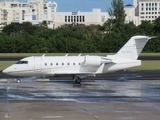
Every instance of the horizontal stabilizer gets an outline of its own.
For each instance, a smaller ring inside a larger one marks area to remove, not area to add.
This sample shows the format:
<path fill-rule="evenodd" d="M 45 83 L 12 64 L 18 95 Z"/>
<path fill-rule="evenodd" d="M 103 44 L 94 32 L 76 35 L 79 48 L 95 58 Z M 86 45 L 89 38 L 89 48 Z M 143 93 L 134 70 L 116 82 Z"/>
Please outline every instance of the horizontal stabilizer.
<path fill-rule="evenodd" d="M 149 37 L 149 39 L 156 38 L 158 37 L 156 36 L 151 36 L 153 37 Z"/>

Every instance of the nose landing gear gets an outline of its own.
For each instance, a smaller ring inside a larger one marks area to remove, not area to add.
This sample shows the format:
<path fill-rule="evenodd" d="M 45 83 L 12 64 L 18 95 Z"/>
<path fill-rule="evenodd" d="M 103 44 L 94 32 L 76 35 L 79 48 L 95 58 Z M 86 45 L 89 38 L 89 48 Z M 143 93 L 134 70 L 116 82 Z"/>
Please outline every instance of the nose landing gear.
<path fill-rule="evenodd" d="M 21 83 L 21 81 L 19 77 L 17 79 L 17 83 Z"/>

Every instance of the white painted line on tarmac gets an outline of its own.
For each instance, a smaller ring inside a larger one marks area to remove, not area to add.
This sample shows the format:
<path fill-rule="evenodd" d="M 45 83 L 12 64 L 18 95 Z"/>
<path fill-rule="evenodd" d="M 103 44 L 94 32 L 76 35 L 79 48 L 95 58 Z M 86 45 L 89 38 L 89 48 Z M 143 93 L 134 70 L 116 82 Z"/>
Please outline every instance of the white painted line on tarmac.
<path fill-rule="evenodd" d="M 11 117 L 6 113 L 7 114 L 3 117 L 7 119 Z"/>
<path fill-rule="evenodd" d="M 61 118 L 65 118 L 62 116 L 44 116 L 42 118 L 48 119 Z"/>
<path fill-rule="evenodd" d="M 7 82 L 7 79 L 0 79 L 0 82 Z"/>

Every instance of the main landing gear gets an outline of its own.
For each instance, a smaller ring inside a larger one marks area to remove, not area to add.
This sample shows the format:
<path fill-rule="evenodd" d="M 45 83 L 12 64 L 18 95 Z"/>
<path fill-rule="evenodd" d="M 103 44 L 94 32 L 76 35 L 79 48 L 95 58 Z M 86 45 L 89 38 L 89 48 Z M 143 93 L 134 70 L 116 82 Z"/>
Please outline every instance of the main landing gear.
<path fill-rule="evenodd" d="M 76 83 L 80 84 L 81 82 L 81 78 L 77 77 L 78 76 L 73 76 L 75 83 Z"/>
<path fill-rule="evenodd" d="M 79 78 L 78 78 L 74 81 L 79 84 L 81 83 L 81 79 Z"/>

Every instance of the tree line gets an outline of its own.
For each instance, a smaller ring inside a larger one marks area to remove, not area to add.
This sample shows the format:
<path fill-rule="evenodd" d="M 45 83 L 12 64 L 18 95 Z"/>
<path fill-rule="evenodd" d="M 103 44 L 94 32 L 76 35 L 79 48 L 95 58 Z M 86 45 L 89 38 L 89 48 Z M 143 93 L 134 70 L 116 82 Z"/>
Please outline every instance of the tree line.
<path fill-rule="evenodd" d="M 123 1 L 119 0 L 112 0 L 112 6 L 113 8 L 109 10 L 110 15 L 116 16 L 117 18 L 107 20 L 103 25 L 88 25 L 73 23 L 68 25 L 68 24 L 63 25 L 55 29 L 51 29 L 47 28 L 45 21 L 40 25 L 33 25 L 29 22 L 25 22 L 21 24 L 17 23 L 13 23 L 5 26 L 0 34 L 0 53 L 88 53 L 113 52 L 117 52 L 132 36 L 137 35 L 157 36 L 157 38 L 149 41 L 145 48 L 142 52 L 160 52 L 160 17 L 153 21 L 152 22 L 148 21 L 143 21 L 139 26 L 135 26 L 132 22 L 124 24 L 124 20 L 125 14 L 123 10 L 120 14 L 121 7 L 117 7 L 117 5 L 123 6 Z"/>

